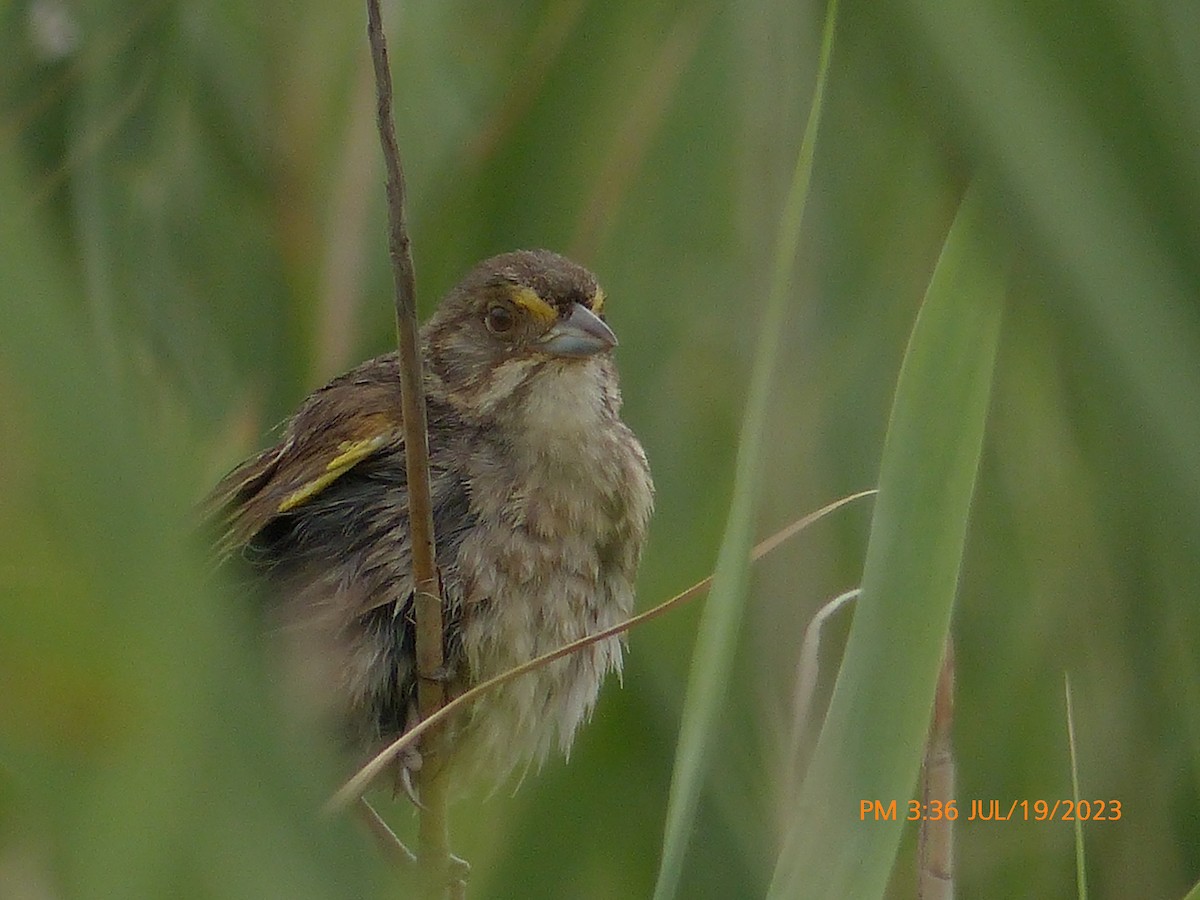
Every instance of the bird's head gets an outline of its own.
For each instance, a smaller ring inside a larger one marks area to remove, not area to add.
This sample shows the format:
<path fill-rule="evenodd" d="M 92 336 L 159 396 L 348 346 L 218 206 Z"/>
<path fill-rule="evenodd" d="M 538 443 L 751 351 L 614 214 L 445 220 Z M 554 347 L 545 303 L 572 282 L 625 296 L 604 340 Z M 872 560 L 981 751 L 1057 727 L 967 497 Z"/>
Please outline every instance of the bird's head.
<path fill-rule="evenodd" d="M 535 394 L 587 391 L 592 381 L 598 398 L 610 389 L 615 393 L 615 375 L 610 352 L 618 340 L 603 318 L 605 296 L 592 272 L 546 249 L 502 254 L 479 263 L 447 296 L 422 331 L 427 366 L 437 392 L 462 412 L 486 419 Z"/>

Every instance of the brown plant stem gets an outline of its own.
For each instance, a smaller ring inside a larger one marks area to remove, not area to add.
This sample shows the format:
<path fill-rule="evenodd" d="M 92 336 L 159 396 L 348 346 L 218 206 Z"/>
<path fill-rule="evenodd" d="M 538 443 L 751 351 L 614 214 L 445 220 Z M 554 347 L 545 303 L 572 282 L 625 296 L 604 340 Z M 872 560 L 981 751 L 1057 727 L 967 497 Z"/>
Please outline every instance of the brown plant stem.
<path fill-rule="evenodd" d="M 953 721 L 955 670 L 953 640 L 948 637 L 936 691 L 929 736 L 921 771 L 921 803 L 926 810 L 935 801 L 943 810 L 955 797 L 955 763 L 951 736 Z M 918 838 L 918 897 L 922 900 L 952 900 L 954 892 L 953 844 L 955 821 L 949 816 L 928 816 L 921 819 Z"/>
<path fill-rule="evenodd" d="M 394 128 L 391 76 L 379 0 L 367 0 L 368 34 L 376 84 L 378 128 L 385 162 L 388 221 L 388 245 L 394 282 L 402 414 L 405 433 L 405 450 L 414 591 L 416 660 L 418 679 L 418 709 L 422 720 L 428 720 L 446 704 L 443 674 L 443 631 L 439 580 L 436 568 L 428 454 L 428 435 L 417 327 L 414 270 L 405 212 L 405 180 Z M 446 793 L 438 778 L 438 737 L 435 730 L 421 739 L 424 763 L 417 773 L 417 790 L 422 799 L 419 827 L 418 856 L 429 896 L 444 896 L 450 861 Z"/>
<path fill-rule="evenodd" d="M 395 757 L 429 729 L 436 727 L 447 718 L 485 693 L 589 645 L 624 632 L 664 614 L 672 609 L 701 595 L 711 586 L 712 576 L 707 577 L 666 601 L 621 623 L 569 643 L 553 651 L 546 653 L 475 686 L 456 697 L 428 719 L 423 720 L 383 749 L 356 772 L 327 802 L 325 812 L 332 813 L 343 810 L 355 802 Z M 858 492 L 836 500 L 792 523 L 756 545 L 749 556 L 755 562 L 810 525 L 851 502 L 878 493 L 874 488 Z"/>

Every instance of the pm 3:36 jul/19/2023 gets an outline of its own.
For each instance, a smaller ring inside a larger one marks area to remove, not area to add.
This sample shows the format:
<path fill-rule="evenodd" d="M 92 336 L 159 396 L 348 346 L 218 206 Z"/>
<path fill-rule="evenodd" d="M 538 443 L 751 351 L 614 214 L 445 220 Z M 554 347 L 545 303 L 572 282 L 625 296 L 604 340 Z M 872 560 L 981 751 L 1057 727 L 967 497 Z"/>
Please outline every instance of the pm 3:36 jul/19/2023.
<path fill-rule="evenodd" d="M 902 809 L 897 800 L 862 799 L 859 806 L 859 821 L 898 821 L 902 816 L 905 821 L 933 821 L 1028 822 L 1121 821 L 1123 814 L 1122 802 L 1115 799 L 1081 800 L 1067 799 L 1020 799 L 1009 801 L 994 799 L 970 799 L 965 806 L 954 800 L 909 800 Z"/>

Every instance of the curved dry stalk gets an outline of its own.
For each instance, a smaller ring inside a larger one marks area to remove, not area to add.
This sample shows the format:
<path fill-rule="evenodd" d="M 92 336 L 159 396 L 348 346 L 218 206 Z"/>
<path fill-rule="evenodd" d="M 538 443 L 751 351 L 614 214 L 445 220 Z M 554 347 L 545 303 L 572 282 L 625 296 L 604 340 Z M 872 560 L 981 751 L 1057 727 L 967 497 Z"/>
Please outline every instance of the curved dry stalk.
<path fill-rule="evenodd" d="M 790 743 L 788 747 L 786 788 L 782 795 L 788 804 L 794 802 L 798 785 L 794 783 L 801 746 L 808 724 L 812 701 L 819 673 L 819 654 L 822 629 L 826 621 L 848 603 L 856 599 L 861 593 L 861 588 L 854 588 L 839 595 L 822 606 L 810 621 L 806 628 L 798 661 Z"/>
<path fill-rule="evenodd" d="M 331 798 L 324 809 L 328 814 L 342 810 L 356 801 L 392 760 L 425 732 L 487 692 L 594 643 L 622 633 L 664 614 L 674 608 L 699 596 L 711 585 L 712 576 L 708 576 L 670 599 L 617 625 L 569 643 L 555 650 L 542 655 L 477 685 L 466 691 L 392 742 L 364 765 Z M 749 556 L 756 561 L 799 532 L 840 508 L 854 501 L 878 493 L 874 488 L 852 494 L 834 501 L 792 523 L 756 545 Z"/>

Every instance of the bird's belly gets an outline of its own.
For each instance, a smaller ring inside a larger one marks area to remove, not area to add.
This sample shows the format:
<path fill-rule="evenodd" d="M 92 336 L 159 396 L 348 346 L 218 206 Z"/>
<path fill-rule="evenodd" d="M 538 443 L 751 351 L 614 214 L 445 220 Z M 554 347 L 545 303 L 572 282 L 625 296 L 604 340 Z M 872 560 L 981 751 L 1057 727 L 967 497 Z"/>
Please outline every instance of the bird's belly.
<path fill-rule="evenodd" d="M 626 619 L 633 605 L 633 587 L 628 574 L 606 563 L 605 541 L 611 538 L 600 529 L 582 528 L 552 536 L 538 537 L 525 528 L 482 527 L 462 544 L 464 598 L 462 643 L 466 680 L 472 685 L 580 638 Z M 610 637 L 512 681 L 478 701 L 463 729 L 461 753 L 471 766 L 497 778 L 534 762 L 540 764 L 555 744 L 566 754 L 578 728 L 590 715 L 606 674 L 621 666 L 621 641 Z"/>

